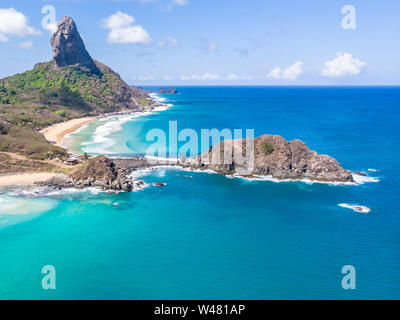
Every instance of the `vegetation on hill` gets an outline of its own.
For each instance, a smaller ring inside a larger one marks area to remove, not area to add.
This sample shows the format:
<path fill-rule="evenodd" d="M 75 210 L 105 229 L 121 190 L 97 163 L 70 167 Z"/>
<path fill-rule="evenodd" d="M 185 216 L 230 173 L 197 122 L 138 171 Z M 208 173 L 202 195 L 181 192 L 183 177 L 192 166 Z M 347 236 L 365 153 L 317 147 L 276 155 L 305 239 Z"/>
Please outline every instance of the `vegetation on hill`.
<path fill-rule="evenodd" d="M 266 143 L 262 143 L 261 146 L 261 147 L 263 154 L 267 155 L 271 154 L 274 150 L 274 147 L 270 144 Z"/>
<path fill-rule="evenodd" d="M 22 155 L 27 156 L 33 159 L 43 160 L 45 159 L 57 157 L 65 157 L 68 153 L 63 149 L 48 143 L 42 134 L 19 126 L 13 126 L 4 122 L 0 121 L 0 151 L 16 153 Z"/>
<path fill-rule="evenodd" d="M 33 172 L 47 172 L 56 170 L 56 167 L 52 164 L 46 163 L 41 161 L 37 161 L 29 159 L 20 159 L 14 158 L 6 154 L 0 153 L 0 174 L 20 173 Z"/>
<path fill-rule="evenodd" d="M 92 59 L 86 49 L 72 18 L 67 16 L 60 21 L 51 39 L 53 58 L 50 62 L 36 64 L 33 69 L 0 80 L 0 151 L 20 154 L 35 159 L 44 159 L 56 157 L 63 157 L 67 154 L 65 150 L 48 143 L 38 131 L 45 127 L 74 118 L 98 115 L 125 110 L 141 110 L 150 104 L 149 95 L 142 89 L 128 86 L 117 73 L 110 68 L 97 61 Z"/>
<path fill-rule="evenodd" d="M 31 70 L 0 80 L 0 119 L 5 120 L 12 124 L 33 129 L 40 128 L 72 118 L 115 112 L 125 109 L 141 109 L 143 105 L 147 105 L 148 101 L 145 94 L 131 88 L 125 84 L 119 75 L 103 64 L 96 62 L 102 75 L 94 74 L 85 68 L 73 66 L 68 66 L 61 68 L 56 68 L 52 62 L 38 64 Z"/>
<path fill-rule="evenodd" d="M 63 156 L 67 153 L 62 149 L 48 143 L 38 130 L 56 123 L 65 121 L 69 119 L 115 112 L 125 109 L 139 110 L 150 103 L 144 90 L 127 86 L 119 75 L 103 64 L 96 62 L 102 74 L 93 74 L 86 68 L 74 66 L 69 66 L 58 68 L 51 62 L 37 64 L 32 70 L 6 78 L 0 80 L 0 151 L 12 152 L 38 159 L 50 158 L 58 155 Z"/>
<path fill-rule="evenodd" d="M 98 156 L 91 159 L 86 162 L 83 166 L 78 169 L 73 173 L 72 177 L 77 180 L 84 180 L 90 178 L 94 178 L 98 180 L 114 180 L 118 175 L 117 167 L 110 159 L 105 156 Z"/>

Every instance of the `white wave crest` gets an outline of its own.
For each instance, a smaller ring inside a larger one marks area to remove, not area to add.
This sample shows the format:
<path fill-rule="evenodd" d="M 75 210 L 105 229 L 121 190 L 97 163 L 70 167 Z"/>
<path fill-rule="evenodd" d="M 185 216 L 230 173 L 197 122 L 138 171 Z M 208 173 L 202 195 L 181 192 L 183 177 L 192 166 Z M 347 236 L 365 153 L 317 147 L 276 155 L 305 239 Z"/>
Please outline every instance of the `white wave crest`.
<path fill-rule="evenodd" d="M 72 188 L 64 188 L 60 190 L 49 187 L 33 187 L 35 188 L 23 189 L 16 189 L 8 193 L 10 195 L 8 196 L 17 197 L 33 198 L 38 197 L 53 197 L 58 196 L 65 197 L 69 195 L 77 194 L 82 193 L 89 193 L 95 195 L 104 192 L 110 192 L 99 188 L 93 187 L 89 187 L 84 189 Z"/>
<path fill-rule="evenodd" d="M 96 129 L 91 140 L 82 143 L 81 145 L 86 147 L 81 148 L 83 151 L 89 153 L 113 153 L 108 149 L 116 144 L 115 141 L 109 138 L 110 135 L 123 129 L 123 124 L 124 124 L 143 115 L 143 113 L 133 113 L 135 114 L 113 116 L 100 119 L 101 122 L 106 122 L 104 124 L 96 128 Z M 102 146 L 97 146 L 100 144 Z"/>
<path fill-rule="evenodd" d="M 355 173 L 352 173 L 353 178 L 356 184 L 359 185 L 367 183 L 376 183 L 380 181 L 380 179 L 376 177 L 366 176 L 359 175 Z"/>
<path fill-rule="evenodd" d="M 352 210 L 356 212 L 363 213 L 368 213 L 372 210 L 371 209 L 365 206 L 357 205 L 353 204 L 341 203 L 337 205 L 344 208 L 347 208 Z"/>
<path fill-rule="evenodd" d="M 110 135 L 116 132 L 123 130 L 123 125 L 128 122 L 133 121 L 139 118 L 150 115 L 167 110 L 173 106 L 173 104 L 160 104 L 150 110 L 142 112 L 136 112 L 128 114 L 119 115 L 115 115 L 102 118 L 97 121 L 102 122 L 106 123 L 98 127 L 93 134 L 93 138 L 81 144 L 83 151 L 90 154 L 119 154 L 110 150 L 116 143 L 113 139 L 109 138 Z M 154 100 L 160 103 L 159 99 L 166 99 L 164 98 L 157 98 L 157 95 L 154 95 Z"/>

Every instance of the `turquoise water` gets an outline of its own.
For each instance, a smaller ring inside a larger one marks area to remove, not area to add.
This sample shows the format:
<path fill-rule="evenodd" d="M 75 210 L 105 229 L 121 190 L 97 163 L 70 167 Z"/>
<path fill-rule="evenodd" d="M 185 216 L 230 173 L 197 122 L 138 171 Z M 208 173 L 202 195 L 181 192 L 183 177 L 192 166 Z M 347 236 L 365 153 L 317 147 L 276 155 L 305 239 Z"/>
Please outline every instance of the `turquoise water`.
<path fill-rule="evenodd" d="M 316 151 L 334 156 L 347 169 L 367 172 L 376 179 L 359 185 L 334 185 L 293 182 L 250 181 L 222 177 L 216 174 L 189 172 L 163 168 L 146 174 L 142 178 L 150 185 L 142 191 L 116 194 L 108 193 L 64 191 L 38 197 L 20 190 L 4 190 L 0 197 L 0 298 L 45 299 L 257 299 L 323 299 L 400 298 L 400 237 L 398 157 L 400 131 L 399 126 L 400 88 L 347 88 L 181 87 L 179 95 L 164 96 L 172 106 L 168 110 L 137 118 L 118 118 L 91 124 L 69 138 L 68 144 L 78 151 L 106 152 L 112 155 L 144 154 L 150 143 L 145 138 L 148 131 L 154 128 L 167 129 L 169 120 L 176 120 L 179 129 L 228 128 L 254 128 L 256 135 L 267 133 L 279 134 L 288 139 L 299 138 Z M 46 291 L 41 288 L 41 267 L 53 264 L 57 273 L 57 289 Z M 342 266 L 351 264 L 357 269 L 357 290 L 342 290 Z M 340 207 L 340 203 L 363 205 L 372 210 L 367 214 Z M 160 188 L 151 186 L 151 182 L 166 182 L 167 186 Z"/>

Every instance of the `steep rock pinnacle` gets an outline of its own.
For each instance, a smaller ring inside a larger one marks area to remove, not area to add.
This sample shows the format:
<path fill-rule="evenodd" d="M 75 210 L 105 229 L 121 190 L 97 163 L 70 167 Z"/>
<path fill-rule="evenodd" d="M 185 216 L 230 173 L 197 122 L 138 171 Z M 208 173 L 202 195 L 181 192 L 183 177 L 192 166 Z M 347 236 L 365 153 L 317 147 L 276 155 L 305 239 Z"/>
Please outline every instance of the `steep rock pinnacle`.
<path fill-rule="evenodd" d="M 57 67 L 61 68 L 70 65 L 88 68 L 91 72 L 98 74 L 100 71 L 87 51 L 83 41 L 78 31 L 75 23 L 71 17 L 65 16 L 58 24 L 57 30 L 53 35 L 50 42 L 52 46 L 53 59 Z"/>

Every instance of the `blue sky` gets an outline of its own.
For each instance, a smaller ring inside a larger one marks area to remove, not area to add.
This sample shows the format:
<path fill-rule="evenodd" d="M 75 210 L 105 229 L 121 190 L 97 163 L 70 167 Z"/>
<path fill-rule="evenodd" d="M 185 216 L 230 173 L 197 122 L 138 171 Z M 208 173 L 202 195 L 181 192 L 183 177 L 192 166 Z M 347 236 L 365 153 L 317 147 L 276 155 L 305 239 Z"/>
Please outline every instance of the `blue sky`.
<path fill-rule="evenodd" d="M 0 78 L 32 68 L 36 62 L 51 60 L 50 31 L 42 28 L 42 8 L 46 5 L 54 5 L 57 21 L 65 15 L 73 17 L 92 57 L 112 67 L 130 84 L 147 85 L 159 84 L 194 85 L 400 85 L 400 0 L 250 0 L 246 1 L 220 0 L 39 0 L 2 0 L 0 6 Z M 343 15 L 342 7 L 351 4 L 355 9 L 355 29 L 343 29 L 342 24 Z"/>

